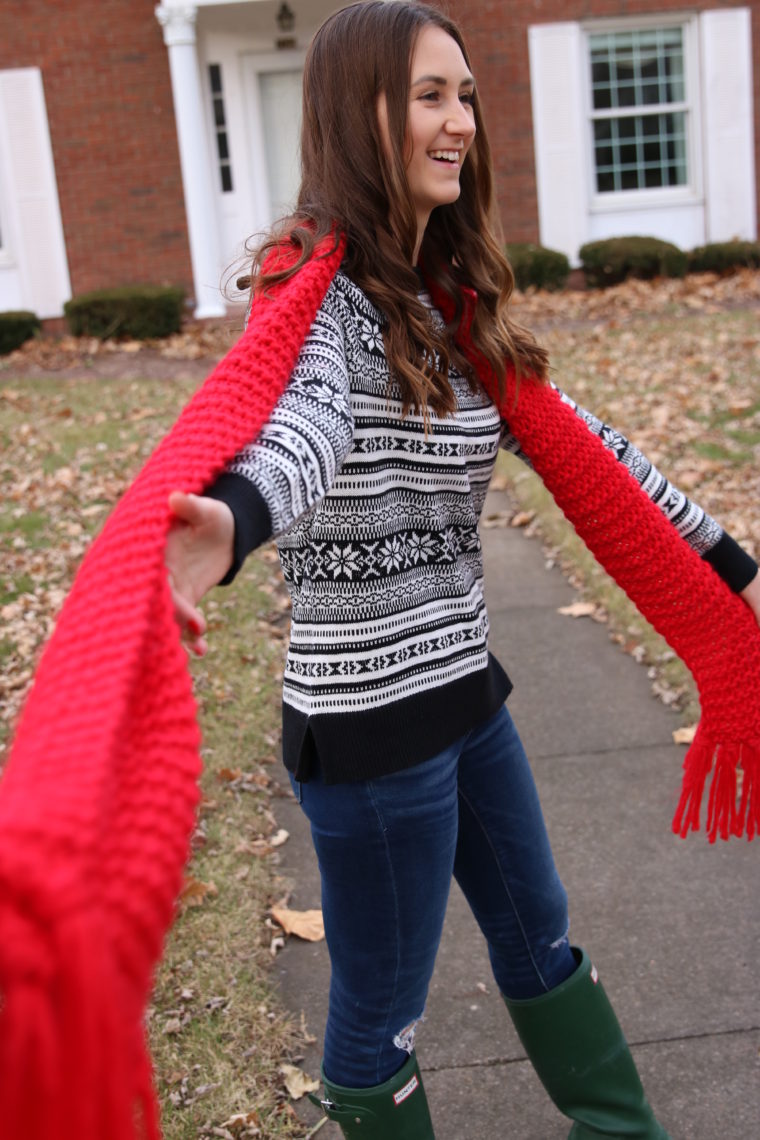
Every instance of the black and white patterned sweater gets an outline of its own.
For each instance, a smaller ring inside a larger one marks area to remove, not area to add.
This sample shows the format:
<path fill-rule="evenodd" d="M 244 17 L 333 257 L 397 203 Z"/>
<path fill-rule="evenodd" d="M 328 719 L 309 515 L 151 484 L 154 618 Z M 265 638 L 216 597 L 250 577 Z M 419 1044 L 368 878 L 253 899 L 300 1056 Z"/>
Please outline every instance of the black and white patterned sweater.
<path fill-rule="evenodd" d="M 399 384 L 390 380 L 382 339 L 383 315 L 343 272 L 336 274 L 304 345 L 288 386 L 258 439 L 240 453 L 208 493 L 229 503 L 236 522 L 235 563 L 229 581 L 248 552 L 274 535 L 292 604 L 291 633 L 283 685 L 283 749 L 286 766 L 300 779 L 308 779 L 316 759 L 326 783 L 369 778 L 410 766 L 437 753 L 497 709 L 511 690 L 509 679 L 488 650 L 488 624 L 478 523 L 499 445 L 520 455 L 520 448 L 484 391 L 475 392 L 453 368 L 449 376 L 457 398 L 457 413 L 444 419 L 432 415 L 427 437 L 421 415 L 403 416 Z M 562 396 L 628 468 L 685 539 L 738 590 L 755 574 L 755 564 L 703 511 L 669 483 L 625 438 Z"/>

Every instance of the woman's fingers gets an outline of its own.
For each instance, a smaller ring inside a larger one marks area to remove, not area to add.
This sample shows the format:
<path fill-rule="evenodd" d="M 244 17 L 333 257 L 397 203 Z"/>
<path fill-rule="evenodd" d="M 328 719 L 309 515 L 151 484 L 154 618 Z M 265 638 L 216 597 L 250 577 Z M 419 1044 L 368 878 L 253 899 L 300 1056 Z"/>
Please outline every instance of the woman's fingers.
<path fill-rule="evenodd" d="M 206 630 L 206 623 L 202 612 L 190 602 L 188 598 L 177 590 L 170 574 L 170 582 L 176 617 L 183 629 L 196 636 L 202 635 Z"/>
<path fill-rule="evenodd" d="M 174 606 L 175 618 L 180 628 L 182 637 L 189 649 L 201 657 L 208 651 L 208 645 L 204 635 L 206 631 L 206 621 L 201 611 L 190 603 L 188 599 L 178 592 L 170 574 L 169 578 Z"/>
<path fill-rule="evenodd" d="M 175 490 L 168 496 L 168 505 L 173 517 L 167 538 L 165 558 L 176 616 L 185 643 L 196 654 L 203 655 L 208 647 L 205 637 L 206 622 L 197 604 L 207 591 L 222 580 L 232 564 L 234 537 L 234 519 L 230 508 L 220 501 Z"/>
<path fill-rule="evenodd" d="M 208 645 L 205 639 L 206 623 L 203 613 L 190 599 L 185 591 L 178 587 L 174 574 L 169 569 L 169 582 L 174 606 L 175 618 L 180 628 L 182 638 L 189 651 L 199 656 L 204 656 L 208 649 Z M 170 497 L 170 508 L 180 524 L 191 526 L 195 525 L 194 520 L 197 516 L 197 505 L 191 501 L 195 497 L 179 492 L 174 492 Z"/>

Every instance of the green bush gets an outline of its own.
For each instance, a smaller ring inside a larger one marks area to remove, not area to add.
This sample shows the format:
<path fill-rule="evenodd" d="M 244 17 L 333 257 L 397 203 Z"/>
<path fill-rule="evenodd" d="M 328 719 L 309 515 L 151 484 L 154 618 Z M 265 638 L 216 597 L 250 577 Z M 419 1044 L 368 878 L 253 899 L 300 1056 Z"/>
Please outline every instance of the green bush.
<path fill-rule="evenodd" d="M 674 277 L 684 277 L 688 267 L 688 255 L 674 245 L 653 237 L 622 237 L 587 243 L 581 247 L 579 254 L 587 286 L 601 288 L 619 283 L 630 277 L 649 279 L 659 276 Z"/>
<path fill-rule="evenodd" d="M 569 260 L 563 253 L 543 246 L 531 243 L 509 243 L 506 248 L 507 257 L 512 267 L 517 288 L 523 291 L 531 286 L 552 290 L 562 289 L 566 283 L 570 270 Z"/>
<path fill-rule="evenodd" d="M 41 322 L 35 314 L 29 311 L 9 311 L 0 313 L 0 355 L 4 355 L 13 351 L 26 341 L 36 335 L 41 328 Z"/>
<path fill-rule="evenodd" d="M 689 255 L 689 272 L 721 272 L 739 267 L 760 268 L 760 243 L 747 241 L 731 241 L 720 243 L 711 243 L 692 250 Z"/>
<path fill-rule="evenodd" d="M 69 331 L 76 336 L 91 336 L 104 339 L 124 336 L 136 339 L 158 338 L 167 336 L 180 330 L 184 298 L 184 292 L 181 288 L 144 285 L 99 290 L 78 296 L 65 303 L 64 310 Z"/>

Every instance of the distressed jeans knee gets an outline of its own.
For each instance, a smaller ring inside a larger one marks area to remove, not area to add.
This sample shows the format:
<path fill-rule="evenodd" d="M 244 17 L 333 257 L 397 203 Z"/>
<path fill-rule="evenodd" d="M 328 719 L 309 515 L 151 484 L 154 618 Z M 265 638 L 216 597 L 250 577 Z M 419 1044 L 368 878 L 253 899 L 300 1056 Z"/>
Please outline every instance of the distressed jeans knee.
<path fill-rule="evenodd" d="M 455 874 L 487 942 L 494 977 L 501 992 L 512 998 L 536 997 L 564 981 L 576 968 L 569 944 L 567 895 L 556 868 L 531 770 L 522 743 L 506 708 L 473 735 L 461 757 L 459 771 L 459 823 Z"/>
<path fill-rule="evenodd" d="M 394 1046 L 405 1053 L 410 1054 L 414 1051 L 416 1032 L 418 1027 L 424 1020 L 424 1012 L 414 1019 L 398 1033 L 394 1035 L 392 1040 Z"/>

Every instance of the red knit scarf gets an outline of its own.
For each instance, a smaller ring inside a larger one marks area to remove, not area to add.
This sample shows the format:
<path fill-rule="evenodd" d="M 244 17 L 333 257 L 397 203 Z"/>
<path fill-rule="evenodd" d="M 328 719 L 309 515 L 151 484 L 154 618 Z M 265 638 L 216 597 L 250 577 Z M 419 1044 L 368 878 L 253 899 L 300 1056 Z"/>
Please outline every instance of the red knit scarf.
<path fill-rule="evenodd" d="M 164 564 L 171 489 L 200 492 L 263 426 L 285 385 L 343 252 L 340 246 L 307 264 L 295 277 L 255 303 L 246 332 L 201 388 L 115 510 L 86 556 L 40 663 L 0 787 L 0 1130 L 7 1140 L 155 1140 L 160 1131 L 142 1018 L 187 861 L 197 799 L 199 735 L 189 673 L 175 622 Z M 502 410 L 531 462 L 590 548 L 691 668 L 701 691 L 703 719 L 687 758 L 684 787 L 673 827 L 682 834 L 697 826 L 706 775 L 714 769 L 708 813 L 708 835 L 755 834 L 760 824 L 760 700 L 760 633 L 748 608 L 680 538 L 623 467 L 549 387 L 523 380 L 516 407 L 508 396 Z M 472 355 L 485 384 L 494 393 L 493 379 Z M 741 796 L 736 795 L 736 766 L 743 768 Z"/>

